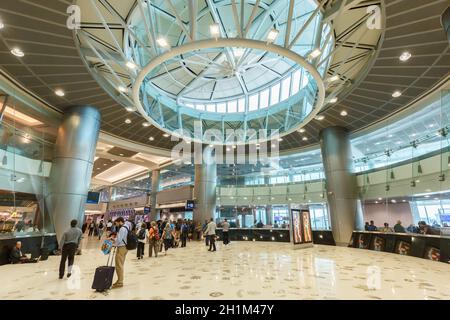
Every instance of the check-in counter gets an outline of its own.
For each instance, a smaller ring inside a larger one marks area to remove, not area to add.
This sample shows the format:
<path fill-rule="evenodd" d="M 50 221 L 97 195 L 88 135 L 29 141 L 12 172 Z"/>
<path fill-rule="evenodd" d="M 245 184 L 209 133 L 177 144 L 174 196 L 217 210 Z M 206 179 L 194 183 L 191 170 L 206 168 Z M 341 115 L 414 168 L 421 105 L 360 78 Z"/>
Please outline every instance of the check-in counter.
<path fill-rule="evenodd" d="M 261 241 L 284 242 L 290 242 L 290 233 L 289 229 L 273 228 L 230 228 L 229 235 L 230 241 Z M 327 230 L 320 230 L 314 231 L 313 229 L 313 244 L 335 245 L 334 239 L 331 231 Z M 218 241 L 222 239 L 222 229 L 219 228 L 215 231 L 218 237 Z"/>
<path fill-rule="evenodd" d="M 450 236 L 428 235 L 405 233 L 395 233 L 361 231 L 354 231 L 349 243 L 349 247 L 378 251 L 387 252 L 410 256 L 448 263 L 450 263 Z"/>
<path fill-rule="evenodd" d="M 44 235 L 40 233 L 36 232 L 37 233 L 11 234 L 0 234 L 0 265 L 2 265 L 10 263 L 9 257 L 11 250 L 15 245 L 17 241 L 21 241 L 22 245 L 22 249 L 21 250 L 24 254 L 31 255 L 32 258 L 37 258 L 40 256 L 42 247 L 48 248 L 49 252 L 52 253 L 57 247 L 57 241 L 55 233 L 48 233 Z"/>

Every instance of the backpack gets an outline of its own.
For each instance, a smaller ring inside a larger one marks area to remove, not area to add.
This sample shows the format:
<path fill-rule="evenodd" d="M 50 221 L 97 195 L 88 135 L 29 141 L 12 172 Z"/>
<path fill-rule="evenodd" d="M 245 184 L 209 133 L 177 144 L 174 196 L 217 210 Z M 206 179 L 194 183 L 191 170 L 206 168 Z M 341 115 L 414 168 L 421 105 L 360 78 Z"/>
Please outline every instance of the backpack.
<path fill-rule="evenodd" d="M 146 229 L 143 228 L 139 230 L 138 237 L 139 240 L 144 240 L 145 238 Z"/>
<path fill-rule="evenodd" d="M 158 241 L 160 240 L 160 236 L 158 230 L 155 230 L 152 226 L 150 230 L 151 231 L 155 240 Z"/>
<path fill-rule="evenodd" d="M 135 233 L 131 232 L 130 233 L 130 229 L 124 226 L 127 230 L 127 239 L 126 246 L 127 250 L 133 250 L 137 248 L 137 237 Z"/>

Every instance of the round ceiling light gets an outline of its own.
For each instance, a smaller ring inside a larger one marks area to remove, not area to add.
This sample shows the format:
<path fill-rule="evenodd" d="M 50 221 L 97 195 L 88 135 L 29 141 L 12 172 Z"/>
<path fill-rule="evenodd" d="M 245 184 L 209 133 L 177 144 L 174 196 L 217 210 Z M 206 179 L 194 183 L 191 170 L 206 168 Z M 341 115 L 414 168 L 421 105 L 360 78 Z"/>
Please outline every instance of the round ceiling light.
<path fill-rule="evenodd" d="M 11 53 L 15 56 L 20 57 L 24 57 L 25 55 L 23 51 L 21 49 L 17 48 L 13 48 L 11 51 Z"/>

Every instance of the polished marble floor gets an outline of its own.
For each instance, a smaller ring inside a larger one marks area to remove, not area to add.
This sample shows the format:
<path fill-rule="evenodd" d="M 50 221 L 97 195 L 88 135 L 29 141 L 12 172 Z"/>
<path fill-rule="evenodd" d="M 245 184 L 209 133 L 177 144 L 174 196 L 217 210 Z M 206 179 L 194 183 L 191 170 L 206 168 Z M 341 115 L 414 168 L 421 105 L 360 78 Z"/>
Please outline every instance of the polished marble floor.
<path fill-rule="evenodd" d="M 135 251 L 128 253 L 125 268 L 126 274 L 124 287 L 104 293 L 97 293 L 91 289 L 95 266 L 106 264 L 106 258 L 99 249 L 101 243 L 96 240 L 88 240 L 83 243 L 83 254 L 76 257 L 74 275 L 69 279 L 59 280 L 57 276 L 59 257 L 51 256 L 49 260 L 33 264 L 0 266 L 1 278 L 0 299 L 190 299 L 394 299 L 450 299 L 450 265 L 411 257 L 342 247 L 322 246 L 298 250 L 293 250 L 290 244 L 258 242 L 234 242 L 228 246 L 218 245 L 218 252 L 208 252 L 203 244 L 196 242 L 188 243 L 188 247 L 169 250 L 166 256 L 137 260 Z"/>

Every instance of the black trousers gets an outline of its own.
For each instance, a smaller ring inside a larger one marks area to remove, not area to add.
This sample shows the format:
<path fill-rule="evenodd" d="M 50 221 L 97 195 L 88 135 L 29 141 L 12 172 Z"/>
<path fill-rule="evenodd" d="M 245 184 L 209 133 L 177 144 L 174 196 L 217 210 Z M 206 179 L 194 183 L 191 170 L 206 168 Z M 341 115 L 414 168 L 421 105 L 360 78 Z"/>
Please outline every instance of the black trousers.
<path fill-rule="evenodd" d="M 209 235 L 205 235 L 205 245 L 208 246 L 210 245 L 210 236 Z"/>
<path fill-rule="evenodd" d="M 216 251 L 215 238 L 215 236 L 214 235 L 210 235 L 209 238 L 209 250 Z"/>
<path fill-rule="evenodd" d="M 59 276 L 63 278 L 65 271 L 65 265 L 67 259 L 68 261 L 68 266 L 71 267 L 74 263 L 74 259 L 76 252 L 77 248 L 77 244 L 73 243 L 66 243 L 68 244 L 64 244 L 62 249 L 60 265 L 59 270 Z"/>
<path fill-rule="evenodd" d="M 181 235 L 181 247 L 186 247 L 187 238 L 187 234 L 183 235 Z"/>
<path fill-rule="evenodd" d="M 145 247 L 145 243 L 138 241 L 137 246 L 137 256 L 138 258 L 142 258 L 144 255 Z"/>
<path fill-rule="evenodd" d="M 227 245 L 227 243 L 228 245 L 230 241 L 229 240 L 229 232 L 227 231 L 228 232 L 223 232 L 223 244 Z"/>
<path fill-rule="evenodd" d="M 89 229 L 89 231 L 88 236 L 92 236 L 94 231 L 94 229 Z"/>

